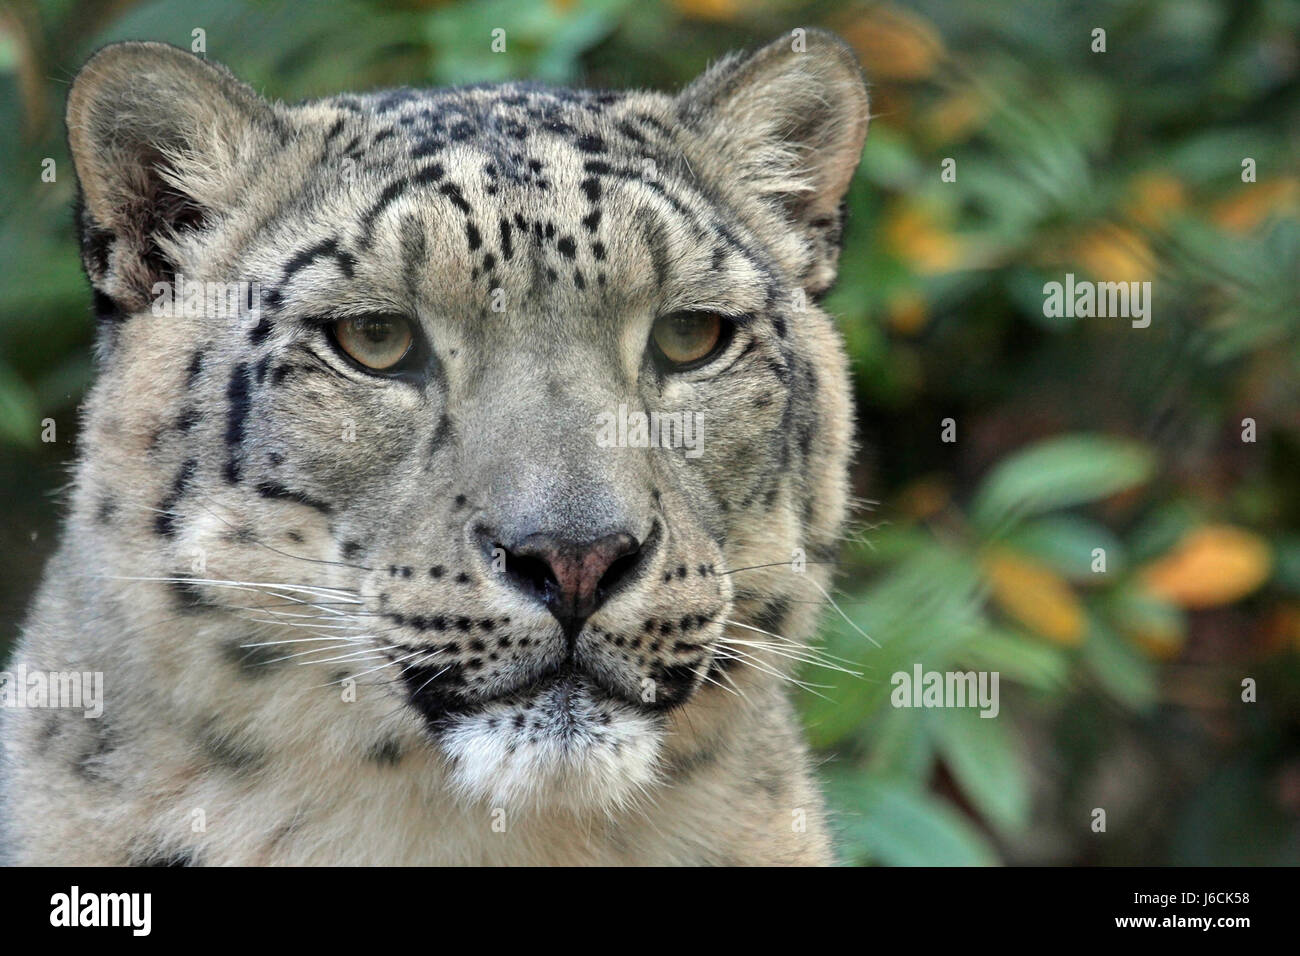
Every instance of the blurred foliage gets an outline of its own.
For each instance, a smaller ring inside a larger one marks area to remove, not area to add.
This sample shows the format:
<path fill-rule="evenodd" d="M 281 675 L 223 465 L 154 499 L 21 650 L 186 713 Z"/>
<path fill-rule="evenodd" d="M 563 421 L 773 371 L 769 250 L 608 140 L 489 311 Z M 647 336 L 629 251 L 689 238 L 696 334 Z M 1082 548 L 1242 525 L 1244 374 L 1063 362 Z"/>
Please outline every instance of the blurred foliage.
<path fill-rule="evenodd" d="M 826 649 L 866 675 L 810 669 L 801 703 L 823 766 L 846 863 L 1247 863 L 1300 861 L 1300 229 L 1300 6 L 1288 0 L 1105 0 L 1095 3 L 933 0 L 906 4 L 791 0 L 592 0 L 271 4 L 218 0 L 180 3 L 119 0 L 12 0 L 0 9 L 0 196 L 0 463 L 10 498 L 0 602 L 11 635 L 49 545 L 53 510 L 46 500 L 71 452 L 76 405 L 90 374 L 89 294 L 79 271 L 69 211 L 72 187 L 60 115 L 67 82 L 90 51 L 111 40 L 149 37 L 188 47 L 201 27 L 208 52 L 264 92 L 285 99 L 398 84 L 443 84 L 523 77 L 582 85 L 678 88 L 721 53 L 816 23 L 837 30 L 857 48 L 872 86 L 874 125 L 852 190 L 840 282 L 827 305 L 840 319 L 854 363 L 864 450 L 854 482 L 864 502 L 824 633 Z M 890 674 L 924 668 L 998 670 L 1004 681 L 1000 718 L 984 721 L 972 710 L 891 708 Z M 1043 285 L 1065 277 L 1153 282 L 1152 325 L 1134 329 L 1125 318 L 1046 318 Z M 45 417 L 59 425 L 56 445 L 38 442 Z M 488 53 L 493 29 L 507 30 L 507 52 Z M 1258 681 L 1258 703 L 1241 702 L 1243 678 Z M 1107 833 L 1090 830 L 1094 807 L 1107 809 Z M 40 179 L 47 156 L 57 164 L 54 183 Z"/>

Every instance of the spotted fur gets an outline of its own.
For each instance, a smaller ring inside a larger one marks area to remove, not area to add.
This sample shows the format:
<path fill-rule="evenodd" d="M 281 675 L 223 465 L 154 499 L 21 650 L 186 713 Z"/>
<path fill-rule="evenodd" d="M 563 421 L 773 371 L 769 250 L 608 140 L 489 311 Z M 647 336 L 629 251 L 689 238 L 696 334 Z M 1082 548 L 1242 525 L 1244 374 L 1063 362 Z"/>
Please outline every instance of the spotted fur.
<path fill-rule="evenodd" d="M 851 422 L 845 358 L 830 319 L 815 304 L 834 279 L 844 197 L 868 124 L 865 88 L 851 52 L 834 36 L 812 31 L 718 63 L 680 94 L 582 91 L 516 84 L 352 94 L 294 105 L 266 102 L 222 68 L 158 43 L 119 43 L 93 56 L 70 90 L 67 124 L 79 181 L 83 257 L 99 319 L 99 375 L 85 406 L 82 446 L 63 543 L 48 571 L 15 660 L 30 668 L 104 673 L 106 715 L 96 722 L 71 711 L 12 710 L 3 716 L 6 846 L 23 863 L 826 863 L 831 857 L 821 804 L 785 691 L 797 649 L 811 634 L 845 509 Z M 638 543 L 635 566 L 579 628 L 566 628 L 495 562 L 497 544 L 540 528 L 588 541 L 617 529 Z M 416 373 L 381 379 L 347 362 L 324 331 L 339 316 L 380 311 L 413 317 L 429 353 Z M 735 323 L 728 351 L 703 368 L 666 374 L 646 357 L 653 318 L 679 309 L 714 310 Z M 705 452 L 598 446 L 597 415 L 629 409 L 702 414 Z M 256 281 L 257 318 L 153 316 L 157 283 Z"/>

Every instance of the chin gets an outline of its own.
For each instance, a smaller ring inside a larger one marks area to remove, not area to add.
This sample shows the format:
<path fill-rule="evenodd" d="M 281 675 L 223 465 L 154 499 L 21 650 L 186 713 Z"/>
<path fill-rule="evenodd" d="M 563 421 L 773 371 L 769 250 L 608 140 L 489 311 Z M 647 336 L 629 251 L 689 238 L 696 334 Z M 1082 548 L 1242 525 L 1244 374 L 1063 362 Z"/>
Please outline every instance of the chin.
<path fill-rule="evenodd" d="M 439 734 L 439 744 L 449 761 L 451 785 L 460 799 L 497 809 L 520 811 L 612 812 L 630 806 L 656 782 L 663 734 L 661 718 L 605 694 L 588 681 L 566 676 L 447 719 Z"/>

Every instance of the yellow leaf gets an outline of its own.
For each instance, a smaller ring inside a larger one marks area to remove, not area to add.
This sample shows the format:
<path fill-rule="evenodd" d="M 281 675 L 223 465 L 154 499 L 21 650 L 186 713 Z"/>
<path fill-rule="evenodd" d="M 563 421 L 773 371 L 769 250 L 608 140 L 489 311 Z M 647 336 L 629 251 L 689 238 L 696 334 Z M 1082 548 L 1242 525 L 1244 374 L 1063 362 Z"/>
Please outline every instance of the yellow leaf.
<path fill-rule="evenodd" d="M 1268 542 L 1252 532 L 1226 525 L 1205 526 L 1190 532 L 1167 554 L 1144 568 L 1139 576 L 1145 587 L 1158 597 L 1185 608 L 1205 608 L 1231 603 L 1252 593 L 1266 581 L 1271 571 L 1272 559 Z"/>
<path fill-rule="evenodd" d="M 1060 644 L 1076 646 L 1082 643 L 1086 629 L 1085 615 L 1081 603 L 1067 582 L 1057 574 L 1004 548 L 993 549 L 984 559 L 984 568 L 994 601 L 1005 613 L 1034 632 Z"/>
<path fill-rule="evenodd" d="M 1070 258 L 1081 266 L 1097 281 L 1115 282 L 1152 280 L 1155 269 L 1155 259 L 1145 241 L 1135 233 L 1129 230 L 1108 226 L 1091 231 L 1080 238 L 1070 249 Z"/>
<path fill-rule="evenodd" d="M 910 264 L 920 273 L 940 273 L 952 270 L 960 259 L 961 247 L 958 238 L 942 229 L 931 214 L 918 207 L 907 205 L 896 208 L 883 225 L 885 239 L 897 256 Z"/>
<path fill-rule="evenodd" d="M 964 87 L 945 97 L 932 107 L 924 119 L 924 126 L 931 139 L 936 145 L 962 140 L 984 123 L 989 111 L 988 101 L 971 87 Z"/>
<path fill-rule="evenodd" d="M 866 72 L 874 80 L 893 80 L 908 81 L 924 79 L 932 74 L 944 53 L 943 43 L 937 30 L 929 22 L 918 15 L 891 5 L 876 5 L 866 10 L 863 14 L 840 26 L 840 32 L 859 54 Z"/>

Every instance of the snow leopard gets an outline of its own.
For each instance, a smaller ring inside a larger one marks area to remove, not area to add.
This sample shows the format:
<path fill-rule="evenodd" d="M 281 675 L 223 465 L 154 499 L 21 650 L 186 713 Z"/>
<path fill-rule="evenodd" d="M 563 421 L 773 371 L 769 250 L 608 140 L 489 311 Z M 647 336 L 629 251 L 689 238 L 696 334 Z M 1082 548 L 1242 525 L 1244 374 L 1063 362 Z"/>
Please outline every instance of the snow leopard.
<path fill-rule="evenodd" d="M 217 63 L 159 42 L 123 42 L 98 50 L 71 83 L 65 117 L 79 191 L 75 213 L 96 326 L 94 381 L 84 402 L 63 528 L 6 674 L 15 705 L 1 708 L 0 826 L 9 863 L 92 865 L 821 865 L 835 861 L 826 812 L 790 692 L 797 667 L 809 659 L 847 513 L 854 430 L 848 360 L 833 319 L 820 304 L 836 278 L 847 195 L 869 126 L 867 87 L 852 48 L 831 33 L 801 28 L 754 52 L 728 54 L 676 93 L 569 89 L 524 82 L 349 93 L 293 104 L 268 100 Z M 95 717 L 56 698 L 68 675 L 102 678 L 103 712 Z"/>

